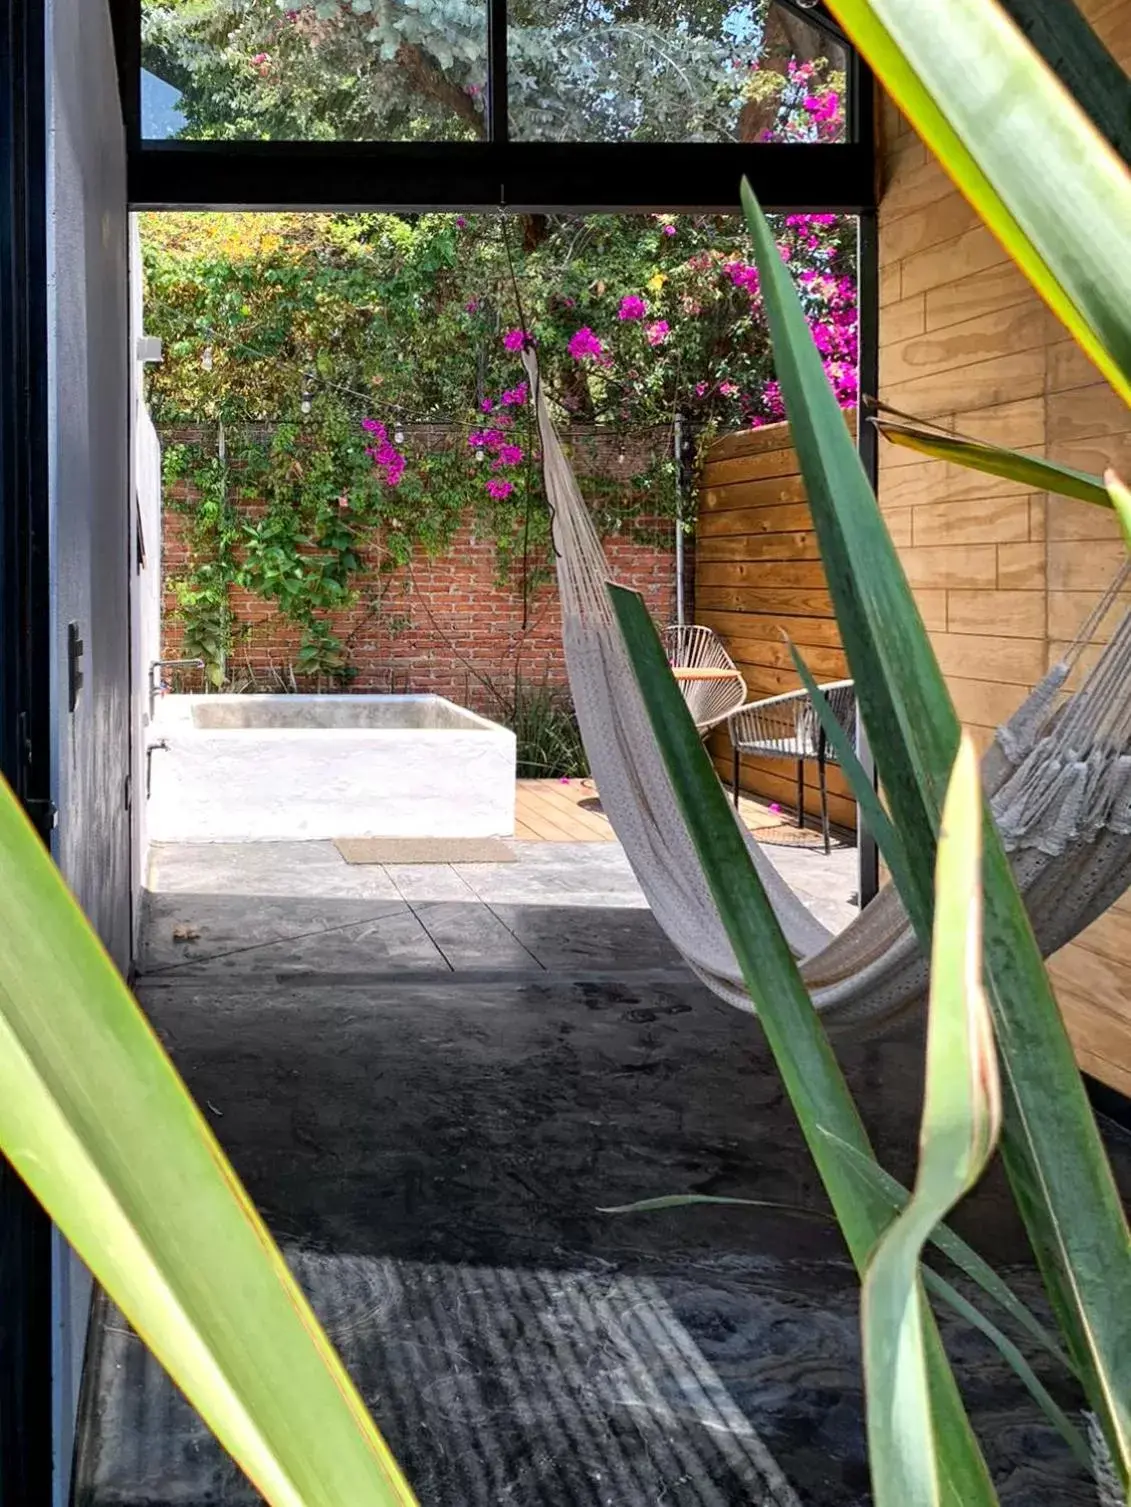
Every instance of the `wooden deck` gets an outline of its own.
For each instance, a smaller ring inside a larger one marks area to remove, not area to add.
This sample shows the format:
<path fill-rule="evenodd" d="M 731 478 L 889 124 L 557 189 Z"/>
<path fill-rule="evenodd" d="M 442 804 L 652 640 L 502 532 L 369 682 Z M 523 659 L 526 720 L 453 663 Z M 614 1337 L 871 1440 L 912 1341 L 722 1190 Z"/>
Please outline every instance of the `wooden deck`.
<path fill-rule="evenodd" d="M 550 842 L 610 842 L 616 840 L 611 825 L 603 814 L 582 809 L 581 803 L 597 797 L 594 780 L 587 778 L 564 780 L 529 779 L 516 781 L 515 838 L 519 840 Z M 795 828 L 793 811 L 776 812 L 767 804 L 743 794 L 740 801 L 740 813 L 748 829 L 755 834 L 779 827 Z M 810 829 L 807 841 L 816 843 L 820 834 Z"/>
<path fill-rule="evenodd" d="M 522 840 L 560 842 L 610 842 L 615 840 L 610 823 L 603 815 L 581 809 L 580 802 L 596 798 L 596 789 L 592 779 L 552 780 L 530 780 L 517 781 L 516 797 L 515 837 Z"/>

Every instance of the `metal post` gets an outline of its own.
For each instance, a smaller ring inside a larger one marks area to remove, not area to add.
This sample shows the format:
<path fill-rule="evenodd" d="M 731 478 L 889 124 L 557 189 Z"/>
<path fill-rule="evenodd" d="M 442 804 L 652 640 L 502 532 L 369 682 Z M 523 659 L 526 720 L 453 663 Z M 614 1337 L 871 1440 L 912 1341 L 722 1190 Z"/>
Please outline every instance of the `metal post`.
<path fill-rule="evenodd" d="M 683 415 L 677 411 L 674 417 L 675 508 L 675 562 L 676 584 L 676 619 L 678 627 L 682 629 L 685 622 L 684 575 L 684 548 L 682 504 L 683 448 Z"/>
<path fill-rule="evenodd" d="M 859 378 L 861 395 L 876 396 L 878 384 L 879 349 L 878 262 L 878 227 L 875 212 L 860 214 L 858 225 Z M 863 823 L 858 809 L 857 816 L 859 902 L 862 909 L 874 898 L 879 889 L 879 854 L 875 837 Z M 867 421 L 861 403 L 857 416 L 857 442 L 862 461 L 872 486 L 876 489 L 878 478 L 877 434 L 874 426 Z M 866 771 L 875 779 L 875 771 L 861 717 L 857 714 L 857 752 Z"/>

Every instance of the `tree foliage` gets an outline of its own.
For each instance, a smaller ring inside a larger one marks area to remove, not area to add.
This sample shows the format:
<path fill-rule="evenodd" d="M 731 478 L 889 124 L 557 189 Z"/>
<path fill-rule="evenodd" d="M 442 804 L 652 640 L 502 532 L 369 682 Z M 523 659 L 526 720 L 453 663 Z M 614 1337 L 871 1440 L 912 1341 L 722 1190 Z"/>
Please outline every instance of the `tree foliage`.
<path fill-rule="evenodd" d="M 198 139 L 425 140 L 481 139 L 486 136 L 487 8 L 485 0 L 316 0 L 292 6 L 282 0 L 143 0 L 143 66 L 180 90 L 185 136 Z M 511 0 L 508 33 L 509 133 L 518 140 L 609 141 L 837 140 L 843 133 L 845 52 L 825 34 L 767 0 Z"/>

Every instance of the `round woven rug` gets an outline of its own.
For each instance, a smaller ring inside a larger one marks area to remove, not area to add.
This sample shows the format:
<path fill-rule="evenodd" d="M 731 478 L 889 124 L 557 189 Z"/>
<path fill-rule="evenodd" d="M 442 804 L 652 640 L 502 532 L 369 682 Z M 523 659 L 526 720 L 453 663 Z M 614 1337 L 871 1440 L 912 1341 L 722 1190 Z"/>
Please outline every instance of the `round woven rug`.
<path fill-rule="evenodd" d="M 810 826 L 800 829 L 789 821 L 751 829 L 751 835 L 762 844 L 816 849 L 823 851 L 823 837 L 820 829 Z M 590 797 L 577 802 L 579 809 L 600 815 L 605 814 L 599 797 Z M 834 850 L 852 845 L 833 832 L 831 836 L 831 845 Z"/>

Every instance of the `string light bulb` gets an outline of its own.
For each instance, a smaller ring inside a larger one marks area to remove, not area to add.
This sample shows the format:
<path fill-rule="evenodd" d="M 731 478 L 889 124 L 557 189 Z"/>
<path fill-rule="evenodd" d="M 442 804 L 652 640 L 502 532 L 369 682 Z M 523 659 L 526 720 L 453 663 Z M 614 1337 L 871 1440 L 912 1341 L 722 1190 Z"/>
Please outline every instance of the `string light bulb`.
<path fill-rule="evenodd" d="M 207 345 L 202 353 L 201 362 L 202 368 L 207 372 L 211 372 L 213 368 L 213 349 L 211 345 Z"/>
<path fill-rule="evenodd" d="M 394 434 L 394 443 L 398 445 L 402 444 L 404 441 L 404 433 L 402 427 L 398 424 L 396 427 Z"/>

